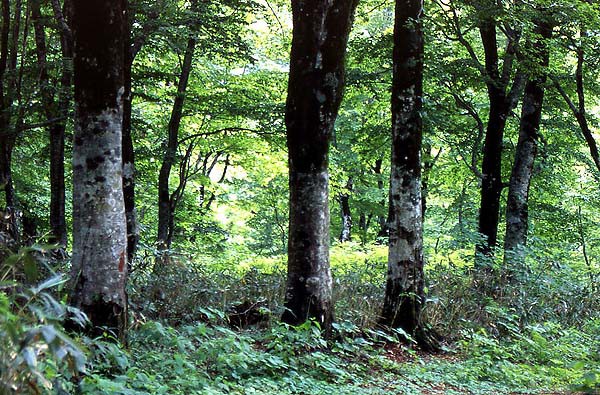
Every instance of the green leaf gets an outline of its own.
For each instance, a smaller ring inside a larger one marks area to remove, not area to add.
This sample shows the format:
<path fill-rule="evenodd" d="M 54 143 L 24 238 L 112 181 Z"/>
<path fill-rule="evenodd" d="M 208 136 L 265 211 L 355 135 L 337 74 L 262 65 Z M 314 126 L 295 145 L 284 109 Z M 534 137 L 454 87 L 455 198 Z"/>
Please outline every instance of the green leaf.
<path fill-rule="evenodd" d="M 24 270 L 25 276 L 28 282 L 33 282 L 37 281 L 38 275 L 38 269 L 37 262 L 31 254 L 26 254 L 23 256 Z"/>
<path fill-rule="evenodd" d="M 27 347 L 22 350 L 21 354 L 24 360 L 30 368 L 35 368 L 37 364 L 37 357 L 34 350 L 30 347 Z"/>

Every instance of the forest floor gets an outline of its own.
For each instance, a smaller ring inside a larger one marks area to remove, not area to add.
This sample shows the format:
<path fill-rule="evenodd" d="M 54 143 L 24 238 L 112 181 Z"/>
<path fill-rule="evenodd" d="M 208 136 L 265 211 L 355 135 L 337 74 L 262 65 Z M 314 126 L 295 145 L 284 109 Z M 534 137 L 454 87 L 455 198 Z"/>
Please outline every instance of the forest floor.
<path fill-rule="evenodd" d="M 82 383 L 83 393 L 140 395 L 145 394 L 175 394 L 290 395 L 294 394 L 313 395 L 453 395 L 572 394 L 584 373 L 569 363 L 562 364 L 554 359 L 536 362 L 517 355 L 509 348 L 496 347 L 497 343 L 486 338 L 473 347 L 473 342 L 433 355 L 417 351 L 398 342 L 381 341 L 377 334 L 372 337 L 348 336 L 332 342 L 324 342 L 318 329 L 309 325 L 295 330 L 279 325 L 260 330 L 240 331 L 222 326 L 198 323 L 176 328 L 165 326 L 159 322 L 149 321 L 133 332 L 128 350 L 115 347 L 96 347 L 94 371 L 87 374 Z M 584 394 L 597 394 L 594 389 Z"/>

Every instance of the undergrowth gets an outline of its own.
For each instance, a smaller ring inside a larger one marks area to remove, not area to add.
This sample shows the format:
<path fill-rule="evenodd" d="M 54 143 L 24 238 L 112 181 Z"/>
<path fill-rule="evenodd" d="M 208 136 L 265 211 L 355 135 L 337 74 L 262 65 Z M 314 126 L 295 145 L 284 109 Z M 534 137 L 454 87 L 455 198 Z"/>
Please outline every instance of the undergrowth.
<path fill-rule="evenodd" d="M 309 322 L 295 329 L 278 323 L 285 284 L 284 267 L 270 262 L 236 266 L 191 264 L 180 256 L 159 277 L 138 261 L 129 284 L 132 309 L 128 348 L 123 348 L 109 333 L 96 340 L 67 333 L 61 328 L 66 317 L 84 322 L 85 317 L 65 304 L 64 277 L 52 273 L 49 280 L 39 281 L 29 258 L 45 251 L 36 247 L 6 261 L 0 291 L 0 352 L 1 394 L 75 393 L 86 394 L 475 394 L 544 393 L 571 390 L 597 395 L 600 381 L 600 310 L 585 276 L 579 276 L 567 267 L 551 271 L 541 264 L 512 273 L 510 282 L 498 267 L 491 271 L 491 282 L 500 292 L 473 295 L 472 268 L 453 262 L 429 266 L 427 321 L 445 338 L 443 355 L 426 355 L 414 349 L 409 335 L 399 332 L 391 334 L 372 329 L 381 304 L 385 257 L 376 252 L 350 250 L 332 260 L 336 284 L 336 311 L 335 338 L 325 342 L 317 326 Z M 232 314 L 240 314 L 240 306 L 255 314 L 252 322 L 240 320 L 234 328 Z M 11 277 L 27 264 L 27 286 Z"/>

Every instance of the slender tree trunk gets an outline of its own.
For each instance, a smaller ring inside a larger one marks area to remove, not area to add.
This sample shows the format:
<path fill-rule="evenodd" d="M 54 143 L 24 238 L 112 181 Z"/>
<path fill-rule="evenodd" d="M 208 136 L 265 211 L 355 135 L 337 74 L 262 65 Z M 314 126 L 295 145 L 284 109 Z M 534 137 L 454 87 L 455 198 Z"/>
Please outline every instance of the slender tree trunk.
<path fill-rule="evenodd" d="M 511 175 L 508 196 L 506 216 L 506 232 L 504 244 L 504 263 L 519 261 L 519 249 L 525 246 L 527 241 L 528 219 L 528 203 L 529 191 L 537 149 L 544 96 L 544 87 L 547 78 L 546 74 L 549 63 L 549 53 L 546 42 L 552 37 L 552 26 L 545 22 L 538 21 L 536 25 L 536 32 L 540 37 L 533 45 L 532 52 L 536 58 L 536 63 L 541 70 L 537 76 L 530 77 L 526 85 L 523 99 L 519 139 L 517 144 L 514 163 Z"/>
<path fill-rule="evenodd" d="M 0 39 L 0 185 L 1 189 L 4 193 L 5 205 L 8 215 L 14 218 L 11 213 L 15 204 L 11 168 L 12 154 L 15 138 L 15 133 L 10 127 L 10 105 L 9 100 L 11 86 L 7 81 L 7 74 L 9 50 L 9 38 L 11 22 L 10 3 L 8 0 L 2 0 L 2 27 Z"/>
<path fill-rule="evenodd" d="M 131 29 L 132 21 L 128 11 L 127 19 L 129 28 L 126 34 L 124 79 L 125 83 L 125 91 L 123 97 L 123 131 L 122 135 L 123 157 L 123 189 L 125 209 L 127 224 L 127 240 L 128 262 L 132 262 L 134 256 L 136 251 L 139 238 L 139 229 L 137 219 L 137 214 L 135 204 L 135 154 L 132 136 L 132 77 L 131 75 L 134 57 L 131 46 Z"/>
<path fill-rule="evenodd" d="M 23 108 L 19 108 L 15 111 L 14 103 L 20 93 L 20 81 L 18 77 L 17 68 L 22 1 L 18 0 L 14 3 L 14 14 L 11 18 L 11 2 L 7 0 L 2 0 L 2 29 L 0 33 L 0 191 L 4 192 L 5 206 L 2 213 L 4 222 L 8 227 L 10 236 L 14 242 L 15 247 L 19 245 L 20 239 L 20 233 L 17 220 L 18 212 L 12 174 L 12 157 L 17 135 L 22 121 Z M 23 40 L 27 40 L 25 34 Z"/>
<path fill-rule="evenodd" d="M 361 240 L 361 244 L 366 244 L 367 240 L 367 231 L 368 233 L 367 225 L 367 221 L 366 214 L 362 211 L 359 215 L 359 219 L 358 226 L 360 233 Z"/>
<path fill-rule="evenodd" d="M 341 212 L 342 226 L 339 239 L 341 243 L 348 242 L 352 240 L 352 225 L 353 225 L 351 212 L 349 200 L 350 200 L 350 194 L 353 188 L 353 183 L 351 177 L 348 181 L 346 188 L 348 192 L 339 195 L 339 199 Z"/>
<path fill-rule="evenodd" d="M 122 135 L 124 76 L 124 39 L 127 26 L 125 13 L 126 1 L 90 0 L 75 0 L 73 4 L 74 60 L 74 78 L 76 111 L 73 156 L 73 241 L 72 274 L 75 285 L 71 302 L 86 313 L 94 326 L 93 333 L 98 333 L 98 327 L 106 327 L 117 332 L 122 339 L 125 335 L 127 303 L 125 287 L 127 275 L 127 235 L 122 183 Z"/>
<path fill-rule="evenodd" d="M 586 103 L 585 98 L 584 75 L 583 70 L 585 59 L 585 52 L 582 46 L 577 49 L 577 64 L 575 74 L 575 78 L 577 98 L 577 102 L 575 103 L 560 84 L 557 78 L 552 78 L 555 86 L 573 114 L 579 126 L 590 152 L 591 157 L 598 172 L 600 172 L 600 155 L 597 143 L 591 130 L 587 117 Z M 586 30 L 582 28 L 580 34 L 583 38 L 587 36 Z"/>
<path fill-rule="evenodd" d="M 429 349 L 433 347 L 424 330 L 422 319 L 422 310 L 424 303 L 424 273 L 422 217 L 421 164 L 422 129 L 423 59 L 424 53 L 422 23 L 423 11 L 423 0 L 396 0 L 395 13 L 394 48 L 393 52 L 394 70 L 392 90 L 392 143 L 389 212 L 389 248 L 387 281 L 383 308 L 379 323 L 385 327 L 401 328 L 415 337 L 423 348 Z"/>
<path fill-rule="evenodd" d="M 47 51 L 45 33 L 40 6 L 40 0 L 29 0 L 34 26 L 37 58 L 39 70 L 39 80 L 41 88 L 41 96 L 46 118 L 49 123 L 50 153 L 50 185 L 51 189 L 50 212 L 50 225 L 51 231 L 50 242 L 59 244 L 64 248 L 67 242 L 67 233 L 65 215 L 65 186 L 64 163 L 64 144 L 66 124 L 66 119 L 69 103 L 67 92 L 60 92 L 57 101 L 54 94 L 54 88 L 50 79 L 47 61 Z M 72 52 L 66 38 L 61 34 L 61 42 L 63 57 L 61 84 L 60 90 L 70 90 L 72 80 L 68 58 L 72 57 Z"/>
<path fill-rule="evenodd" d="M 159 249 L 168 250 L 171 246 L 173 234 L 175 207 L 173 207 L 169 184 L 171 170 L 176 160 L 177 151 L 179 144 L 178 135 L 182 117 L 184 102 L 190 74 L 192 69 L 192 63 L 196 45 L 196 39 L 192 36 L 188 41 L 178 85 L 177 94 L 174 103 L 168 128 L 168 140 L 162 164 L 159 175 L 158 192 L 158 244 Z"/>
<path fill-rule="evenodd" d="M 283 322 L 295 325 L 300 324 L 312 317 L 318 322 L 326 335 L 330 335 L 333 316 L 332 291 L 332 280 L 329 263 L 329 195 L 328 152 L 334 124 L 343 95 L 346 47 L 357 0 L 309 0 L 305 1 L 292 1 L 293 21 L 293 33 L 286 113 L 287 141 L 289 156 L 290 215 L 288 249 L 288 273 L 285 305 L 286 309 L 282 317 Z"/>
<path fill-rule="evenodd" d="M 389 237 L 388 224 L 388 218 L 383 215 L 377 215 L 377 222 L 379 226 L 379 230 L 377 234 L 377 239 L 383 239 Z M 377 177 L 377 185 L 379 190 L 383 192 L 384 185 L 384 181 L 382 171 L 383 162 L 383 158 L 381 158 L 376 160 L 373 170 Z M 385 210 L 386 204 L 385 200 L 381 200 L 380 205 L 383 211 Z"/>
<path fill-rule="evenodd" d="M 491 255 L 497 242 L 497 232 L 499 220 L 500 200 L 503 187 L 501 170 L 502 160 L 503 137 L 509 110 L 506 97 L 506 84 L 501 82 L 498 67 L 498 57 L 496 25 L 494 21 L 486 20 L 480 27 L 480 33 L 485 53 L 486 82 L 490 106 L 489 116 L 483 150 L 481 190 L 481 202 L 479 216 L 479 233 L 485 238 L 477 246 L 477 252 L 486 255 Z"/>

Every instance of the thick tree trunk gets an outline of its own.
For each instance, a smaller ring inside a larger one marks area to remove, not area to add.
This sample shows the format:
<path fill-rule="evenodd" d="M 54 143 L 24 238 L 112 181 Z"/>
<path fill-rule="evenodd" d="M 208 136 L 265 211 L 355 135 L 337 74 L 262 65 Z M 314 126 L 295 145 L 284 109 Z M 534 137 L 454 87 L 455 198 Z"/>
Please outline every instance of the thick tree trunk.
<path fill-rule="evenodd" d="M 547 46 L 547 40 L 551 38 L 552 32 L 552 26 L 543 22 L 537 22 L 536 33 L 541 36 L 533 45 L 532 52 L 537 58 L 536 62 L 541 70 L 538 76 L 531 76 L 526 85 L 523 99 L 519 139 L 517 144 L 514 163 L 511 175 L 508 195 L 506 215 L 506 232 L 504 244 L 504 262 L 508 263 L 518 261 L 520 256 L 519 249 L 525 246 L 527 241 L 528 219 L 528 201 L 530 184 L 533 173 L 533 168 L 537 152 L 537 148 L 544 96 L 544 86 L 546 82 L 546 69 L 549 63 L 549 52 Z"/>
<path fill-rule="evenodd" d="M 179 145 L 179 138 L 178 138 L 187 87 L 192 68 L 192 64 L 196 45 L 196 39 L 192 36 L 188 41 L 178 85 L 177 93 L 175 98 L 170 120 L 168 127 L 168 140 L 163 159 L 159 175 L 158 192 L 158 248 L 162 250 L 168 250 L 171 246 L 173 235 L 175 209 L 169 187 L 169 182 L 171 170 L 176 161 L 177 150 Z"/>
<path fill-rule="evenodd" d="M 75 285 L 71 301 L 87 314 L 95 328 L 106 327 L 117 332 L 122 339 L 125 335 L 127 302 L 125 287 L 127 275 L 127 236 L 122 183 L 122 132 L 124 81 L 124 40 L 126 27 L 125 10 L 126 1 L 90 0 L 74 0 L 73 5 L 73 25 L 75 44 L 74 77 L 76 111 L 73 156 L 73 241 L 72 274 Z"/>
<path fill-rule="evenodd" d="M 293 20 L 293 33 L 286 112 L 287 142 L 289 154 L 290 216 L 288 250 L 288 273 L 285 305 L 286 310 L 282 317 L 283 322 L 295 325 L 300 324 L 311 318 L 318 322 L 326 335 L 330 334 L 333 317 L 332 281 L 329 263 L 330 225 L 328 194 L 329 181 L 328 166 L 329 144 L 344 90 L 345 53 L 357 0 L 309 0 L 292 2 Z"/>
<path fill-rule="evenodd" d="M 346 188 L 348 192 L 339 195 L 339 199 L 341 212 L 342 226 L 339 239 L 341 243 L 352 241 L 352 225 L 353 225 L 351 212 L 350 205 L 350 193 L 352 192 L 353 186 L 351 177 L 348 181 Z"/>
<path fill-rule="evenodd" d="M 430 349 L 434 347 L 423 326 L 422 317 L 422 310 L 424 303 L 424 272 L 422 218 L 421 163 L 422 129 L 423 59 L 423 33 L 422 28 L 423 0 L 397 0 L 395 11 L 394 49 L 393 53 L 394 69 L 392 92 L 392 143 L 389 212 L 389 248 L 387 281 L 383 308 L 379 323 L 385 327 L 401 328 L 415 337 L 423 348 Z"/>

